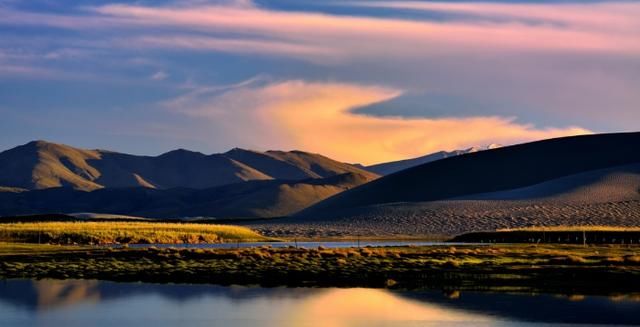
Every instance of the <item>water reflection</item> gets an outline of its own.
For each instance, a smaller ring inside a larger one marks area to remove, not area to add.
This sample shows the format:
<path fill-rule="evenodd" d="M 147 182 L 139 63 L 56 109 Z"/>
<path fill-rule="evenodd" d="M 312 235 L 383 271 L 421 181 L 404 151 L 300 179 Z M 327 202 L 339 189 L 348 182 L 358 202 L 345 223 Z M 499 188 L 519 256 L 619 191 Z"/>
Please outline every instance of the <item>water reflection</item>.
<path fill-rule="evenodd" d="M 525 325 L 547 323 L 640 324 L 640 302 L 628 297 L 555 296 L 551 295 L 536 296 L 503 294 L 412 291 L 395 292 L 375 289 L 331 289 L 226 287 L 206 285 L 166 285 L 88 281 L 18 281 L 0 281 L 0 315 L 3 326 L 125 326 L 154 325 L 154 327 L 182 325 L 189 326 L 320 326 L 337 327 L 370 326 L 468 326 Z"/>

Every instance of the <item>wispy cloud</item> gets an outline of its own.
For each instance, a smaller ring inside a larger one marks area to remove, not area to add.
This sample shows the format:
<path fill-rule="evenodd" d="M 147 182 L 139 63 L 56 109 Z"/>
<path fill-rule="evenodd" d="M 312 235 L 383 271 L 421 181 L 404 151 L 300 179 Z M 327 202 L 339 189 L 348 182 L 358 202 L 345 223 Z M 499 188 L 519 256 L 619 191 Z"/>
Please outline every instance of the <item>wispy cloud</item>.
<path fill-rule="evenodd" d="M 577 127 L 555 128 L 537 128 L 531 125 L 515 123 L 513 117 L 477 116 L 464 118 L 406 119 L 399 117 L 378 117 L 354 114 L 354 108 L 390 99 L 400 95 L 402 91 L 388 87 L 330 82 L 310 82 L 299 80 L 290 80 L 270 83 L 250 83 L 222 92 L 202 92 L 190 95 L 168 105 L 173 110 L 193 117 L 210 119 L 212 133 L 233 139 L 240 145 L 260 148 L 264 145 L 286 149 L 303 149 L 322 153 L 345 161 L 369 163 L 406 158 L 444 149 L 455 149 L 481 144 L 497 143 L 506 144 L 569 135 L 591 133 L 585 129 Z"/>
<path fill-rule="evenodd" d="M 626 33 L 636 31 L 640 26 L 640 22 L 636 19 L 640 13 L 640 5 L 631 1 L 609 1 L 585 3 L 569 2 L 521 2 L 517 3 L 480 1 L 470 2 L 405 1 L 348 1 L 338 3 L 338 5 L 361 7 L 426 11 L 453 14 L 462 14 L 466 16 L 449 17 L 450 20 L 493 21 L 500 20 L 510 22 L 516 21 L 525 24 L 539 25 L 544 24 L 553 24 L 563 27 L 607 31 L 614 31 Z"/>
<path fill-rule="evenodd" d="M 369 162 L 423 154 L 430 151 L 496 142 L 508 143 L 554 136 L 587 132 L 582 126 L 601 131 L 634 127 L 639 118 L 640 93 L 636 92 L 640 74 L 640 2 L 607 1 L 560 3 L 445 1 L 357 1 L 324 3 L 320 6 L 299 6 L 297 11 L 269 7 L 268 1 L 258 5 L 249 0 L 187 1 L 115 3 L 97 6 L 71 7 L 55 12 L 25 10 L 11 4 L 0 6 L 0 29 L 5 28 L 0 45 L 0 77 L 31 76 L 35 79 L 56 79 L 71 74 L 93 82 L 111 79 L 116 84 L 173 88 L 170 92 L 148 93 L 146 100 L 156 104 L 160 97 L 185 91 L 185 95 L 165 101 L 165 105 L 193 117 L 211 117 L 216 139 L 230 146 L 301 148 L 330 154 L 345 160 Z M 403 112 L 385 118 L 353 114 L 352 109 L 401 96 L 404 90 L 475 100 L 479 108 L 459 108 L 449 103 L 442 103 L 445 113 L 435 120 L 418 102 L 412 113 L 425 119 L 402 119 Z M 263 73 L 275 76 L 230 86 L 200 87 Z M 328 6 L 350 6 L 327 12 L 319 12 Z M 194 127 L 180 120 L 186 134 Z M 376 159 L 365 153 L 380 153 Z M 162 75 L 170 70 L 171 78 Z"/>
<path fill-rule="evenodd" d="M 253 39 L 225 38 L 206 36 L 195 36 L 184 34 L 183 35 L 145 36 L 121 39 L 118 43 L 122 46 L 133 45 L 136 47 L 166 49 L 181 49 L 191 51 L 208 51 L 213 52 L 255 54 L 280 56 L 284 57 L 303 58 L 321 63 L 324 61 L 332 61 L 332 58 L 337 60 L 338 54 L 334 51 L 318 46 L 313 46 L 288 42 L 257 40 Z"/>
<path fill-rule="evenodd" d="M 303 59 L 313 56 L 339 55 L 343 58 L 382 57 L 412 57 L 462 51 L 488 51 L 517 50 L 598 52 L 624 54 L 640 54 L 640 24 L 637 19 L 640 12 L 640 3 L 612 3 L 569 5 L 426 2 L 407 1 L 391 2 L 387 1 L 349 2 L 352 6 L 372 6 L 390 9 L 405 9 L 463 13 L 476 18 L 439 21 L 336 15 L 308 12 L 281 11 L 256 6 L 247 1 L 211 5 L 198 2 L 157 7 L 139 5 L 113 4 L 90 8 L 75 15 L 34 13 L 0 9 L 3 19 L 0 24 L 18 24 L 41 25 L 72 29 L 133 29 L 128 44 L 139 46 L 185 48 L 227 52 L 265 53 L 297 57 Z M 171 35 L 156 29 L 150 30 L 144 27 L 174 27 Z M 202 34 L 186 36 L 188 31 Z M 486 20 L 490 17 L 497 17 L 503 20 Z M 182 35 L 176 34 L 176 30 L 183 31 Z"/>
<path fill-rule="evenodd" d="M 558 14 L 555 6 L 526 5 L 514 6 L 479 3 L 474 5 L 466 4 L 401 2 L 397 3 L 378 2 L 368 2 L 362 5 L 415 8 L 433 9 L 468 13 L 480 16 L 499 14 L 511 17 L 537 18 L 556 17 L 563 25 L 545 24 L 529 24 L 516 20 L 476 22 L 472 20 L 458 20 L 441 22 L 331 15 L 307 12 L 292 12 L 271 10 L 253 6 L 239 8 L 235 6 L 167 7 L 149 7 L 129 5 L 108 5 L 96 8 L 95 12 L 110 18 L 134 21 L 138 24 L 177 26 L 202 31 L 236 33 L 277 39 L 320 49 L 343 50 L 347 55 L 362 56 L 377 54 L 401 56 L 413 56 L 451 51 L 458 51 L 462 48 L 479 50 L 515 49 L 557 51 L 586 51 L 640 54 L 640 43 L 637 36 L 640 31 L 634 15 L 640 8 L 639 4 L 607 4 L 567 8 L 568 14 Z M 194 45 L 176 40 L 176 45 Z"/>
<path fill-rule="evenodd" d="M 159 71 L 150 76 L 150 79 L 158 81 L 164 80 L 169 76 L 166 72 L 162 71 Z"/>

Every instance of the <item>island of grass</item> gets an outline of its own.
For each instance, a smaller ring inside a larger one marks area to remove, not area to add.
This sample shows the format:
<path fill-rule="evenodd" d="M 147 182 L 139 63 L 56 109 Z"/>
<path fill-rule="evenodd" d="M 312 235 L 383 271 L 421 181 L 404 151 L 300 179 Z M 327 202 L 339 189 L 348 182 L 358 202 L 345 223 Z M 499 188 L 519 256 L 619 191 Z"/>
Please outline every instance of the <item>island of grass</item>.
<path fill-rule="evenodd" d="M 598 226 L 541 226 L 521 228 L 503 229 L 492 231 L 468 233 L 456 236 L 451 240 L 455 242 L 494 243 L 547 243 L 570 244 L 613 244 L 626 245 L 640 244 L 640 227 Z"/>
<path fill-rule="evenodd" d="M 640 292 L 640 247 L 637 243 L 613 244 L 484 244 L 390 247 L 381 248 L 363 247 L 337 249 L 315 248 L 273 248 L 269 246 L 241 249 L 169 248 L 141 247 L 105 247 L 98 244 L 157 243 L 171 244 L 188 243 L 251 242 L 270 240 L 247 228 L 234 226 L 189 223 L 127 222 L 29 222 L 29 223 L 0 223 L 0 279 L 19 278 L 92 279 L 118 281 L 229 284 L 276 286 L 310 286 L 436 288 L 446 290 L 481 290 L 567 293 L 572 294 L 612 294 Z M 561 233 L 588 232 L 585 227 L 555 229 Z M 591 232 L 615 231 L 601 227 L 592 227 Z M 616 231 L 624 233 L 637 233 L 636 229 Z M 541 232 L 537 230 L 517 230 L 516 232 Z M 554 232 L 548 228 L 545 233 Z"/>
<path fill-rule="evenodd" d="M 190 223 L 131 222 L 84 222 L 72 221 L 60 222 L 46 221 L 48 222 L 8 223 L 0 223 L 0 240 L 22 243 L 57 244 L 82 244 L 86 245 L 113 244 L 160 244 L 244 242 L 267 241 L 270 240 L 248 228 L 238 226 Z"/>
<path fill-rule="evenodd" d="M 608 295 L 640 292 L 640 247 L 556 245 L 484 245 L 375 248 L 315 249 L 262 247 L 241 249 L 145 248 L 45 245 L 0 243 L 0 279 L 26 278 L 31 279 L 92 279 L 130 282 L 235 284 L 273 286 L 380 287 L 456 290 L 476 290 L 542 292 L 573 294 L 597 294 Z"/>

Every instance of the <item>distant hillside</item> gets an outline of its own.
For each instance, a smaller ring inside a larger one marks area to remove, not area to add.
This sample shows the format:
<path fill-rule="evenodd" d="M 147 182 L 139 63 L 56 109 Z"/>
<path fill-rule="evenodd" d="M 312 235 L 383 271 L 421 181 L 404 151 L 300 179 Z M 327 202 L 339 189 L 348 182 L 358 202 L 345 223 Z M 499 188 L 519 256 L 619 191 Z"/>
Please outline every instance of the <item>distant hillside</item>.
<path fill-rule="evenodd" d="M 9 192 L 0 193 L 0 216 L 6 216 L 43 213 L 103 213 L 161 218 L 184 217 L 247 218 L 279 217 L 289 215 L 330 196 L 365 183 L 378 177 L 372 173 L 348 173 L 320 179 L 308 179 L 299 181 L 257 180 L 205 189 L 174 188 L 165 190 L 145 188 L 106 188 L 89 192 L 75 190 L 68 188 L 52 188 L 19 193 Z"/>
<path fill-rule="evenodd" d="M 552 139 L 489 150 L 438 160 L 389 175 L 355 189 L 334 196 L 304 211 L 301 215 L 310 217 L 332 215 L 337 211 L 365 206 L 399 202 L 420 202 L 441 200 L 474 194 L 496 192 L 525 187 L 566 176 L 599 169 L 604 169 L 629 164 L 640 163 L 640 152 L 631 150 L 640 144 L 640 133 L 618 133 L 580 136 Z"/>
<path fill-rule="evenodd" d="M 337 195 L 313 206 L 292 217 L 275 221 L 247 223 L 269 236 L 282 236 L 281 230 L 300 236 L 337 235 L 345 236 L 370 235 L 386 236 L 397 235 L 425 235 L 442 234 L 453 235 L 468 232 L 532 226 L 587 225 L 640 226 L 640 155 L 629 150 L 640 144 L 640 133 L 628 133 L 574 137 L 537 142 L 440 160 L 391 175 Z"/>
<path fill-rule="evenodd" d="M 498 148 L 502 146 L 495 144 L 482 147 L 474 147 L 463 150 L 445 151 L 441 151 L 416 158 L 409 159 L 378 164 L 369 166 L 364 166 L 363 168 L 369 171 L 383 176 L 390 174 L 416 166 L 430 162 L 456 156 L 469 153 Z"/>
<path fill-rule="evenodd" d="M 86 150 L 44 141 L 35 141 L 0 153 L 0 191 L 27 189 L 31 190 L 59 187 L 67 187 L 79 190 L 91 191 L 103 188 L 140 187 L 166 189 L 179 187 L 192 188 L 207 188 L 246 181 L 275 179 L 292 180 L 326 177 L 349 172 L 363 174 L 368 172 L 348 164 L 338 162 L 320 155 L 301 152 L 270 152 L 263 153 L 237 149 L 221 154 L 207 155 L 182 149 L 169 152 L 156 157 L 131 155 L 101 150 Z"/>
<path fill-rule="evenodd" d="M 224 156 L 236 160 L 254 168 L 276 179 L 283 179 L 290 180 L 310 178 L 322 178 L 347 173 L 363 174 L 367 170 L 348 164 L 342 163 L 318 154 L 309 153 L 301 151 L 273 151 L 260 152 L 236 148 L 224 154 Z"/>

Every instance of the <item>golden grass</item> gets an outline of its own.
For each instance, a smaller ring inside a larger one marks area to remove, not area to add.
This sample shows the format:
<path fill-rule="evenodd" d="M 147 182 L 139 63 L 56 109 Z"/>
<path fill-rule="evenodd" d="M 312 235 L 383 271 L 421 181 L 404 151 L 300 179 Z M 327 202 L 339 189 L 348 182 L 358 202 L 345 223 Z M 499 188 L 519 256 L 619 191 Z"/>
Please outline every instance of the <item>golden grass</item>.
<path fill-rule="evenodd" d="M 248 228 L 238 226 L 203 224 L 159 223 L 137 222 L 34 222 L 32 223 L 14 223 L 0 224 L 0 239 L 34 243 L 51 243 L 60 244 L 75 243 L 82 244 L 147 243 L 216 243 L 242 241 L 265 241 L 264 237 Z"/>
<path fill-rule="evenodd" d="M 557 226 L 536 226 L 517 228 L 497 229 L 498 232 L 526 231 L 533 231 L 531 232 L 539 231 L 562 232 L 579 232 L 583 231 L 592 232 L 640 232 L 640 227 L 630 227 L 610 226 L 600 225 L 578 226 L 564 226 L 561 225 Z"/>
<path fill-rule="evenodd" d="M 560 291 L 564 294 L 582 294 L 596 292 L 607 294 L 640 290 L 637 282 L 640 275 L 639 246 L 627 247 L 556 245 L 500 245 L 482 246 L 472 245 L 415 247 L 308 249 L 291 247 L 283 248 L 262 247 L 231 249 L 178 248 L 150 247 L 146 248 L 124 247 L 119 248 L 40 245 L 35 244 L 23 245 L 0 243 L 0 279 L 17 278 L 102 279 L 120 281 L 167 282 L 176 283 L 210 283 L 256 285 L 371 287 L 422 287 L 428 285 L 457 290 L 463 289 L 496 290 L 515 289 L 534 292 L 542 290 Z"/>
<path fill-rule="evenodd" d="M 10 243 L 5 242 L 0 242 L 0 256 L 7 255 L 32 255 L 49 253 L 53 253 L 70 252 L 83 250 L 91 248 L 89 247 L 68 246 L 41 244 Z"/>

